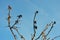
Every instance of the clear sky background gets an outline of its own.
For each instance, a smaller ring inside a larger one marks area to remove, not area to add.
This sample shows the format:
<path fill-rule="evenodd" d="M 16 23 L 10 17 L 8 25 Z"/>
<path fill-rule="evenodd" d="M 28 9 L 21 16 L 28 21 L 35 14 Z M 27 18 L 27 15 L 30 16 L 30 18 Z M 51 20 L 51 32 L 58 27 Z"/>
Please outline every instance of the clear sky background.
<path fill-rule="evenodd" d="M 11 19 L 11 26 L 13 24 L 17 17 L 17 15 L 22 14 L 23 16 L 19 24 L 18 23 L 18 27 L 21 27 L 19 28 L 18 28 L 21 34 L 23 34 L 26 39 L 27 40 L 31 40 L 31 35 L 33 32 L 33 17 L 36 10 L 40 11 L 39 12 L 36 18 L 37 22 L 38 29 L 37 32 L 36 37 L 38 37 L 38 36 L 42 30 L 43 30 L 46 25 L 47 24 L 51 22 L 52 21 L 56 21 L 56 25 L 54 25 L 54 27 L 48 37 L 53 38 L 55 36 L 60 35 L 60 0 L 0 0 L 0 40 L 13 40 L 13 37 L 8 27 L 7 28 L 8 23 L 7 25 L 7 19 L 6 21 L 8 13 L 8 9 L 7 9 L 9 4 L 10 5 L 11 5 L 12 8 L 11 13 L 12 18 Z M 58 40 L 60 40 L 60 38 L 55 39 Z M 19 39 L 17 36 L 18 40 L 19 40 Z"/>

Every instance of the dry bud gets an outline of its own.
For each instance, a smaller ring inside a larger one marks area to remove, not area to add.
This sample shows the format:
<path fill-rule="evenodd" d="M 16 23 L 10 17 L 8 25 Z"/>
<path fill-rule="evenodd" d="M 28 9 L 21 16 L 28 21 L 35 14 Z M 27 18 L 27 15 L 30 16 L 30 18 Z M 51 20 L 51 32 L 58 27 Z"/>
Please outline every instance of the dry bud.
<path fill-rule="evenodd" d="M 38 13 L 38 11 L 35 12 Z"/>
<path fill-rule="evenodd" d="M 21 15 L 16 16 L 19 18 L 20 18 L 23 16 Z"/>
<path fill-rule="evenodd" d="M 8 9 L 11 10 L 12 9 L 10 5 L 8 5 Z"/>
<path fill-rule="evenodd" d="M 36 24 L 36 21 L 34 21 L 34 24 Z"/>

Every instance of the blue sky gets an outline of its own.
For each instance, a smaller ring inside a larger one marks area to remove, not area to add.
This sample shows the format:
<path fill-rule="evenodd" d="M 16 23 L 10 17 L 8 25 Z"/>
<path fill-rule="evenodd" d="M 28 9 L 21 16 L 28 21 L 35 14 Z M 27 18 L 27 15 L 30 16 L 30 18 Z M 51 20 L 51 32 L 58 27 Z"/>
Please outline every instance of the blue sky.
<path fill-rule="evenodd" d="M 30 40 L 31 39 L 31 35 L 33 32 L 33 17 L 36 10 L 40 11 L 39 12 L 36 18 L 37 22 L 38 29 L 37 32 L 36 36 L 38 36 L 41 31 L 43 30 L 46 25 L 47 24 L 51 22 L 52 21 L 56 21 L 57 22 L 56 25 L 53 26 L 55 26 L 52 30 L 48 37 L 54 38 L 52 37 L 56 36 L 60 34 L 59 29 L 60 31 L 60 26 L 59 28 L 60 24 L 60 0 L 0 0 L 0 40 L 13 40 L 13 37 L 8 27 L 6 27 L 7 25 L 7 19 L 6 21 L 8 13 L 8 8 L 7 10 L 8 5 L 11 5 L 12 8 L 11 13 L 12 18 L 11 19 L 11 26 L 14 22 L 14 19 L 15 21 L 17 17 L 16 16 L 20 14 L 24 15 L 23 16 L 20 23 L 18 25 L 20 26 L 17 26 L 21 28 L 18 28 L 21 34 L 23 34 L 26 39 L 26 40 Z M 60 38 L 56 39 L 56 40 L 60 40 L 58 39 Z"/>

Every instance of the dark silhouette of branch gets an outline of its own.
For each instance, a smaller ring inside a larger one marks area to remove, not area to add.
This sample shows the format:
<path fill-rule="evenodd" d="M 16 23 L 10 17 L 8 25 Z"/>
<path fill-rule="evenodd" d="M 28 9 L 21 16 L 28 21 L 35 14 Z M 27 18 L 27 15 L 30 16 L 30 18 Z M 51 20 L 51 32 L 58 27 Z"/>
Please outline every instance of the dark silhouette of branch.
<path fill-rule="evenodd" d="M 50 40 L 53 40 L 60 37 L 60 35 L 59 35 L 57 36 L 56 36 Z"/>
<path fill-rule="evenodd" d="M 52 25 L 50 29 L 46 35 L 47 36 L 48 36 L 54 26 L 54 24 L 56 24 L 55 20 L 53 23 L 52 21 Z"/>
<path fill-rule="evenodd" d="M 8 9 L 11 10 L 12 9 L 10 5 L 8 5 Z"/>
<path fill-rule="evenodd" d="M 10 15 L 10 10 L 13 9 L 9 6 L 11 5 L 8 5 L 8 11 L 9 9 L 8 17 L 7 21 L 8 19 L 8 27 L 10 27 L 10 20 L 11 16 Z"/>
<path fill-rule="evenodd" d="M 33 22 L 33 26 L 34 32 L 33 36 L 31 40 L 34 40 L 35 34 L 36 36 L 36 28 L 37 30 L 36 21 L 35 19 L 38 12 L 39 11 L 36 11 L 34 17 Z"/>
<path fill-rule="evenodd" d="M 34 30 L 31 40 L 38 40 L 42 35 L 42 40 L 49 40 L 51 38 L 47 38 L 47 37 L 52 30 L 54 26 L 55 23 L 56 25 L 56 21 L 54 21 L 46 25 L 42 32 L 41 32 L 37 38 L 35 38 L 36 36 L 37 24 L 36 26 L 37 22 L 36 20 L 36 16 L 38 12 L 39 11 L 36 11 L 33 19 L 33 32 Z M 14 32 L 15 31 L 16 31 L 18 35 L 19 35 L 21 39 L 25 40 L 25 37 L 19 33 L 18 28 L 16 25 L 19 23 L 20 18 L 22 18 L 22 15 L 18 15 L 17 17 L 17 21 L 16 19 L 15 22 L 11 27 L 10 22 L 11 17 L 10 13 L 11 9 L 12 9 L 10 5 L 8 5 L 8 11 L 9 9 L 8 15 L 8 19 L 7 17 L 8 22 L 8 26 L 14 38 L 14 40 L 17 40 L 16 36 Z M 56 38 L 60 37 L 60 35 L 58 36 L 57 36 L 51 39 L 52 40 L 56 39 Z M 46 35 L 45 31 L 49 28 L 50 25 L 50 28 L 47 33 Z M 14 31 L 13 32 L 13 30 L 14 30 Z"/>
<path fill-rule="evenodd" d="M 19 19 L 23 16 L 21 15 L 16 16 L 18 17 L 18 18 L 12 26 L 13 27 L 17 24 L 19 23 Z"/>
<path fill-rule="evenodd" d="M 41 36 L 48 28 L 48 26 L 52 25 L 50 24 L 52 23 L 48 24 L 47 24 L 45 28 L 41 33 L 35 40 L 38 40 Z"/>
<path fill-rule="evenodd" d="M 51 38 L 46 39 L 49 40 Z"/>
<path fill-rule="evenodd" d="M 11 26 L 10 25 L 10 17 L 11 19 L 10 12 L 11 8 L 12 9 L 10 5 L 8 5 L 8 11 L 9 9 L 8 18 L 8 26 L 14 38 L 14 40 L 16 40 L 16 36 L 13 31 Z"/>
<path fill-rule="evenodd" d="M 17 40 L 16 37 L 16 36 L 13 31 L 11 27 L 10 30 L 15 40 Z"/>
<path fill-rule="evenodd" d="M 42 32 L 42 36 L 43 40 L 46 40 L 45 32 Z"/>
<path fill-rule="evenodd" d="M 10 26 L 10 17 L 11 19 L 10 12 L 11 8 L 12 9 L 10 5 L 8 5 L 8 11 L 9 9 L 8 18 L 8 26 L 14 38 L 14 40 L 18 40 L 16 38 L 16 36 L 13 31 L 13 28 L 16 32 L 17 30 L 18 35 L 24 40 L 26 39 L 23 37 L 24 36 L 20 34 L 17 28 L 19 27 L 14 26 L 19 23 L 19 19 L 23 16 L 21 15 L 16 16 L 18 17 L 18 18 L 12 26 Z"/>
<path fill-rule="evenodd" d="M 43 33 L 44 32 L 48 29 L 48 26 L 51 26 L 52 24 L 52 26 L 48 32 L 44 37 L 48 37 L 47 36 L 50 32 L 52 29 L 54 24 L 56 24 L 55 20 L 53 23 L 52 21 L 49 25 L 48 23 L 45 28 L 41 33 L 35 40 L 38 40 L 41 36 Z"/>
<path fill-rule="evenodd" d="M 23 35 L 20 34 L 17 28 L 17 27 L 14 26 L 13 29 L 16 30 L 21 39 L 25 40 L 25 37 L 24 39 Z"/>

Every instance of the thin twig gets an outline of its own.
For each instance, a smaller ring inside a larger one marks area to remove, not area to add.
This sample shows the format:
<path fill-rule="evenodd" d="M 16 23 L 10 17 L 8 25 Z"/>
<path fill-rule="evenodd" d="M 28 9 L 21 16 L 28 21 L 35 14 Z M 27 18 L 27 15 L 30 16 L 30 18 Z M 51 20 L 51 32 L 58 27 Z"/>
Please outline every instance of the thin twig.
<path fill-rule="evenodd" d="M 49 40 L 51 38 L 46 39 Z"/>
<path fill-rule="evenodd" d="M 16 36 L 13 31 L 11 27 L 10 30 L 15 40 L 17 40 L 16 37 Z"/>
<path fill-rule="evenodd" d="M 35 34 L 36 36 L 36 32 L 37 26 L 34 24 L 36 24 L 35 17 L 36 19 L 36 14 L 39 12 L 37 11 L 36 10 L 33 21 L 33 26 L 34 32 L 33 36 L 31 40 L 34 40 Z"/>
<path fill-rule="evenodd" d="M 51 23 L 49 24 L 47 24 L 45 28 L 41 33 L 35 40 L 38 40 L 41 36 L 43 33 L 44 32 L 48 29 L 48 25 L 49 27 Z"/>
<path fill-rule="evenodd" d="M 48 36 L 54 26 L 54 24 L 56 24 L 55 20 L 52 24 L 51 28 L 50 29 L 46 35 L 46 38 Z"/>
<path fill-rule="evenodd" d="M 11 19 L 10 12 L 11 8 L 12 7 L 8 6 L 9 13 L 8 14 L 8 20 L 7 18 L 8 22 L 8 27 L 10 27 L 10 17 Z"/>
<path fill-rule="evenodd" d="M 59 35 L 57 36 L 56 36 L 50 40 L 53 40 L 60 37 L 60 35 Z"/>
<path fill-rule="evenodd" d="M 41 37 L 42 33 L 46 31 L 46 30 L 49 28 L 47 27 L 52 25 L 51 29 L 48 31 L 47 35 L 44 36 L 47 37 L 47 36 L 50 32 L 53 27 L 53 26 L 56 22 L 54 20 L 54 24 L 52 21 L 49 25 L 48 23 L 45 28 L 41 33 L 35 40 L 37 40 Z"/>
<path fill-rule="evenodd" d="M 17 24 L 19 23 L 19 19 L 23 16 L 21 15 L 16 16 L 18 17 L 14 24 L 11 26 L 13 27 Z"/>
<path fill-rule="evenodd" d="M 23 35 L 20 34 L 17 28 L 18 27 L 13 27 L 13 29 L 15 29 L 20 37 L 24 40 L 26 39 L 24 38 Z"/>
<path fill-rule="evenodd" d="M 11 26 L 10 25 L 10 17 L 11 19 L 10 12 L 11 8 L 12 9 L 10 5 L 8 7 L 9 12 L 8 15 L 8 26 L 15 40 L 17 40 L 16 37 L 16 36 L 13 31 Z"/>
<path fill-rule="evenodd" d="M 42 32 L 42 36 L 43 40 L 46 40 L 46 37 L 44 32 Z"/>

